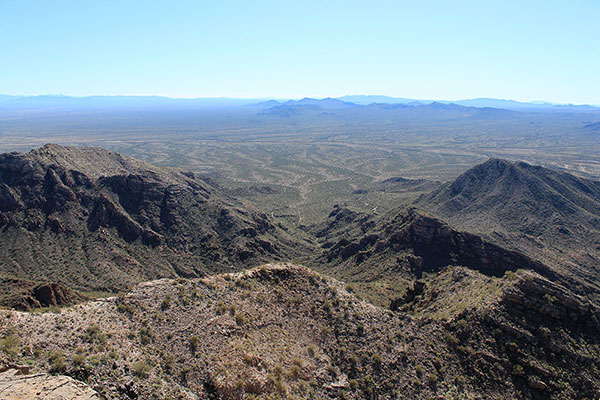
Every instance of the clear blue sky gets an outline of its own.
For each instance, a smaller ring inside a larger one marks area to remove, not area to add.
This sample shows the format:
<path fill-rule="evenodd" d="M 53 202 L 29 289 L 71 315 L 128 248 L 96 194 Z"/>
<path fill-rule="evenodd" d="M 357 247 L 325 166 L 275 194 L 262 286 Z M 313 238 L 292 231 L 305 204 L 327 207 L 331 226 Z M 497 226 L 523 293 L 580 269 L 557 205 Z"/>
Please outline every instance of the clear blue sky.
<path fill-rule="evenodd" d="M 0 0 L 0 93 L 28 95 L 54 93 L 78 96 L 98 94 L 162 95 L 176 97 L 322 97 L 349 94 L 376 94 L 425 99 L 451 99 L 485 97 L 600 104 L 600 0 L 479 1 L 350 1 L 284 1 L 216 1 Z"/>

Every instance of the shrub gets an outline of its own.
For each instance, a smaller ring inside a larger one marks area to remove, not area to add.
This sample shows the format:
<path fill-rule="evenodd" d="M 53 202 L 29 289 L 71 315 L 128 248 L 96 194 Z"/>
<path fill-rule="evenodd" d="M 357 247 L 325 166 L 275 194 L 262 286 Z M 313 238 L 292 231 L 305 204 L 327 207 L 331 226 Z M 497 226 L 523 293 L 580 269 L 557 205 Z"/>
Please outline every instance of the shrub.
<path fill-rule="evenodd" d="M 74 354 L 73 357 L 73 363 L 77 366 L 81 367 L 85 366 L 86 362 L 86 357 L 82 354 Z"/>
<path fill-rule="evenodd" d="M 508 351 L 514 352 L 518 350 L 518 346 L 517 343 L 513 342 L 509 342 L 505 344 Z"/>
<path fill-rule="evenodd" d="M 238 326 L 244 327 L 248 325 L 249 324 L 249 320 L 247 317 L 240 313 L 239 313 L 235 315 L 235 320 Z"/>
<path fill-rule="evenodd" d="M 357 327 L 357 333 L 359 336 L 363 336 L 365 333 L 365 329 L 364 325 L 360 324 Z"/>
<path fill-rule="evenodd" d="M 514 365 L 512 370 L 512 374 L 518 376 L 523 376 L 525 373 L 523 366 L 519 365 L 521 364 L 518 364 Z"/>
<path fill-rule="evenodd" d="M 100 327 L 96 325 L 89 325 L 82 336 L 82 338 L 85 342 L 92 343 L 104 344 L 106 341 L 106 335 L 102 331 Z"/>
<path fill-rule="evenodd" d="M 170 307 L 171 303 L 171 296 L 169 295 L 167 295 L 163 300 L 160 307 L 163 311 L 167 310 Z"/>
<path fill-rule="evenodd" d="M 146 378 L 152 367 L 147 361 L 143 360 L 139 361 L 138 361 L 131 364 L 131 369 L 132 371 L 137 377 L 142 378 Z"/>
<path fill-rule="evenodd" d="M 129 304 L 119 303 L 117 307 L 117 309 L 119 312 L 129 314 L 131 317 L 135 312 L 135 308 L 133 305 Z"/>
<path fill-rule="evenodd" d="M 216 311 L 217 315 L 221 315 L 225 313 L 227 311 L 228 307 L 221 301 L 219 301 L 215 307 L 215 313 Z"/>
<path fill-rule="evenodd" d="M 200 343 L 200 339 L 198 336 L 194 335 L 190 337 L 190 346 L 193 353 L 195 353 L 199 347 Z"/>
<path fill-rule="evenodd" d="M 301 369 L 298 365 L 294 364 L 289 368 L 289 372 L 288 374 L 290 377 L 291 378 L 295 380 L 299 379 L 301 371 Z"/>
<path fill-rule="evenodd" d="M 382 357 L 378 354 L 374 354 L 372 358 L 372 364 L 376 367 L 380 367 L 382 363 Z"/>
<path fill-rule="evenodd" d="M 149 327 L 144 327 L 140 329 L 138 333 L 141 345 L 146 345 L 150 343 L 153 339 L 153 335 Z"/>
<path fill-rule="evenodd" d="M 439 379 L 438 375 L 434 373 L 432 373 L 427 376 L 427 380 L 430 385 L 436 385 Z"/>
<path fill-rule="evenodd" d="M 64 354 L 60 351 L 54 351 L 50 353 L 49 352 L 48 359 L 50 366 L 50 372 L 55 373 L 61 373 L 65 371 L 66 370 L 66 366 L 64 358 Z"/>
<path fill-rule="evenodd" d="M 5 353 L 10 356 L 16 356 L 19 352 L 20 341 L 14 334 L 10 333 L 4 338 L 0 340 L 0 349 Z"/>

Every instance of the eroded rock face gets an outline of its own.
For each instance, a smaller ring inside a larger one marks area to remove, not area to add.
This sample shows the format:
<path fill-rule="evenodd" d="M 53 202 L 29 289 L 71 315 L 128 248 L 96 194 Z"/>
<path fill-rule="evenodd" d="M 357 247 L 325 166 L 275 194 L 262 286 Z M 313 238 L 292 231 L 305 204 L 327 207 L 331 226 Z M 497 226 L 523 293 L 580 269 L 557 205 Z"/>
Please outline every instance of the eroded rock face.
<path fill-rule="evenodd" d="M 30 281 L 15 279 L 2 279 L 0 282 L 8 292 L 12 289 L 16 294 L 6 300 L 5 304 L 11 307 L 22 310 L 28 310 L 32 308 L 37 308 L 55 306 L 63 306 L 72 304 L 77 301 L 82 300 L 82 296 L 56 282 L 36 284 Z"/>
<path fill-rule="evenodd" d="M 302 246 L 278 227 L 264 214 L 250 205 L 231 197 L 212 180 L 174 169 L 160 168 L 98 148 L 76 148 L 47 145 L 29 153 L 0 154 L 0 258 L 12 261 L 1 266 L 4 276 L 40 281 L 57 281 L 74 289 L 111 291 L 120 290 L 139 281 L 177 275 L 189 277 L 229 269 L 235 264 L 239 268 L 267 261 L 279 260 Z M 43 304 L 32 294 L 20 306 Z"/>
<path fill-rule="evenodd" d="M 64 376 L 54 376 L 47 374 L 23 374 L 22 370 L 18 368 L 0 368 L 0 397 L 4 400 L 21 400 L 25 399 L 32 400 L 99 400 L 100 396 L 95 391 L 85 384 L 70 377 Z"/>
<path fill-rule="evenodd" d="M 448 265 L 462 265 L 491 276 L 502 276 L 505 272 L 520 269 L 530 269 L 554 279 L 554 273 L 544 265 L 518 252 L 505 249 L 470 233 L 457 231 L 438 219 L 424 214 L 415 209 L 409 209 L 398 212 L 392 218 L 366 221 L 354 216 L 349 224 L 349 228 L 361 233 L 356 239 L 348 238 L 352 235 L 346 235 L 327 249 L 326 253 L 328 262 L 339 258 L 344 261 L 350 259 L 358 264 L 370 257 L 387 253 L 392 254 L 410 252 L 410 264 L 418 277 L 422 271 L 438 271 Z M 337 216 L 350 214 L 338 211 L 331 214 L 336 218 L 333 223 L 337 223 Z"/>

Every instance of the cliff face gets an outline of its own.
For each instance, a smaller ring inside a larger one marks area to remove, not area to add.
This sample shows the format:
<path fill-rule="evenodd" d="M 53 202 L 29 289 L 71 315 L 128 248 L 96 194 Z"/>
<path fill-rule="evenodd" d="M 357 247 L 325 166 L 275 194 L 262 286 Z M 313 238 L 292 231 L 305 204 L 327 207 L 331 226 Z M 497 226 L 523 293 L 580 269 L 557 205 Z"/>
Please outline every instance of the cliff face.
<path fill-rule="evenodd" d="M 243 266 L 297 254 L 296 242 L 270 221 L 267 216 L 251 206 L 225 195 L 216 183 L 188 172 L 165 168 L 158 168 L 100 149 L 80 149 L 49 145 L 26 154 L 0 154 L 0 271 L 6 276 L 62 283 L 80 289 L 108 290 L 121 289 L 137 281 L 166 276 L 192 276 L 223 269 L 232 264 Z"/>

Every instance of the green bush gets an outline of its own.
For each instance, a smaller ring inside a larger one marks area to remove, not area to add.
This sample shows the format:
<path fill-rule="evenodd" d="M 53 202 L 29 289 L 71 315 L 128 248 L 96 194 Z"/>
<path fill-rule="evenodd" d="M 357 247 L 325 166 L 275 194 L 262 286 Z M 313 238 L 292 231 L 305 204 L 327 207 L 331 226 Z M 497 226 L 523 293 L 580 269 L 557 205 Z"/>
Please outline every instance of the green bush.
<path fill-rule="evenodd" d="M 15 356 L 19 353 L 20 347 L 20 340 L 12 333 L 7 335 L 7 336 L 0 340 L 0 349 L 5 353 L 10 356 Z"/>
<path fill-rule="evenodd" d="M 85 342 L 99 344 L 104 344 L 106 341 L 106 335 L 102 331 L 100 327 L 96 325 L 89 325 L 82 336 L 82 338 Z"/>
<path fill-rule="evenodd" d="M 523 366 L 519 365 L 521 364 L 518 364 L 514 365 L 512 370 L 512 374 L 518 376 L 523 376 L 525 373 Z"/>
<path fill-rule="evenodd" d="M 139 361 L 138 361 L 131 364 L 131 369 L 134 374 L 135 375 L 140 378 L 146 378 L 152 367 L 147 361 L 143 360 Z"/>
<path fill-rule="evenodd" d="M 55 373 L 63 373 L 66 369 L 66 365 L 64 357 L 64 353 L 60 351 L 53 351 L 48 354 L 48 359 L 50 366 L 50 372 Z"/>
<path fill-rule="evenodd" d="M 199 347 L 200 343 L 200 340 L 198 336 L 195 335 L 190 337 L 190 346 L 192 350 L 193 353 L 195 353 Z"/>

